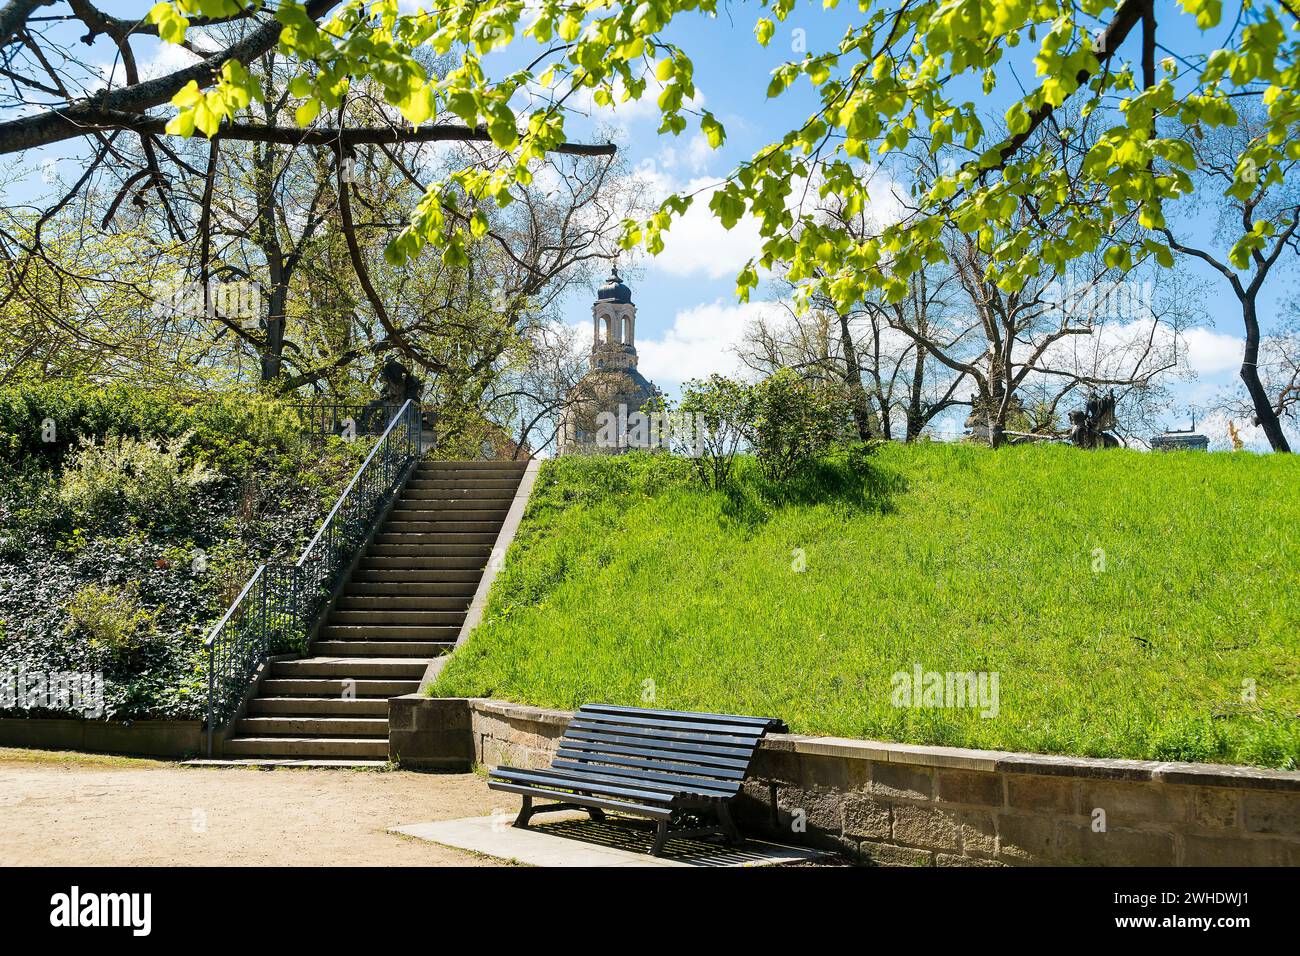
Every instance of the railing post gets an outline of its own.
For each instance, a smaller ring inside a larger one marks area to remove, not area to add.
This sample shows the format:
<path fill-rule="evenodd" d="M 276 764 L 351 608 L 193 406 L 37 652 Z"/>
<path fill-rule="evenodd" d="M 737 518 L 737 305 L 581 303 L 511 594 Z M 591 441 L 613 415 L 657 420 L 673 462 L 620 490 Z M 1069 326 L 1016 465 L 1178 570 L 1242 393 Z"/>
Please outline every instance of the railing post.
<path fill-rule="evenodd" d="M 208 697 L 207 720 L 207 755 L 210 760 L 213 756 L 213 745 L 215 710 L 214 696 L 215 692 L 214 660 L 215 656 L 215 645 L 210 645 L 206 648 L 208 669 Z"/>

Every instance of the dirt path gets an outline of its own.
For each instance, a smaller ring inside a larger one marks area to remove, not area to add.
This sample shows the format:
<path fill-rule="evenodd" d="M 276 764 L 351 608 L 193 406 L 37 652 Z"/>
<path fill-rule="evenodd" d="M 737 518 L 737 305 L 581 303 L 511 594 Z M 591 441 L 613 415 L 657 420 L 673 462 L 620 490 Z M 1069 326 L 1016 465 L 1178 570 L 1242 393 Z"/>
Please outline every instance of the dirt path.
<path fill-rule="evenodd" d="M 389 826 L 510 811 L 477 775 L 339 770 L 220 768 L 186 768 L 167 762 L 0 749 L 0 865 L 434 865 L 457 866 L 491 864 L 489 859 L 386 832 Z"/>

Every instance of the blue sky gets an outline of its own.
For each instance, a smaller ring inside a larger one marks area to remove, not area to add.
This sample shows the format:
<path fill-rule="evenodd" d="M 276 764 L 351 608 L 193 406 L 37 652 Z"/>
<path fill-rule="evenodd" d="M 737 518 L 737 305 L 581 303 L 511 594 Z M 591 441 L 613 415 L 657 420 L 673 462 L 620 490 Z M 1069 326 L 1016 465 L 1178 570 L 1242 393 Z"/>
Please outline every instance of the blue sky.
<path fill-rule="evenodd" d="M 806 117 L 816 104 L 808 83 L 801 83 L 776 101 L 766 99 L 767 74 L 784 60 L 800 55 L 793 49 L 801 42 L 812 52 L 831 46 L 859 15 L 853 2 L 830 12 L 819 2 L 800 4 L 766 48 L 759 46 L 751 30 L 761 8 L 755 3 L 736 4 L 716 17 L 688 14 L 666 32 L 692 56 L 702 103 L 726 125 L 727 142 L 714 152 L 692 128 L 679 137 L 659 135 L 653 88 L 644 101 L 606 109 L 589 109 L 589 119 L 570 118 L 570 138 L 590 139 L 612 126 L 629 165 L 659 190 L 695 189 L 718 181 L 740 161 Z M 638 310 L 638 344 L 643 372 L 672 393 L 683 379 L 737 368 L 732 348 L 747 321 L 773 308 L 760 293 L 748 307 L 734 302 L 734 276 L 747 257 L 757 250 L 757 232 L 744 222 L 728 233 L 712 220 L 701 198 L 689 215 L 672 229 L 661 256 L 624 258 Z M 1210 322 L 1188 336 L 1189 360 L 1198 380 L 1178 386 L 1170 424 L 1183 424 L 1234 380 L 1240 358 L 1239 319 L 1230 290 L 1218 275 L 1194 264 L 1189 271 L 1212 282 L 1205 303 Z M 1207 44 L 1173 2 L 1161 0 L 1159 18 L 1166 51 L 1200 49 L 1226 41 L 1226 27 Z M 1294 277 L 1284 273 L 1271 279 L 1262 304 L 1267 324 L 1273 322 L 1293 296 Z M 167 47 L 141 57 L 145 74 L 186 63 L 185 52 Z M 34 170 L 43 162 L 74 154 L 79 145 L 64 144 L 19 157 L 20 164 Z M 535 54 L 536 48 L 518 41 L 515 47 L 488 59 L 504 70 Z M 567 318 L 588 330 L 590 296 L 574 295 L 564 306 Z M 150 3 L 109 0 L 102 8 L 121 16 L 142 15 Z M 102 41 L 84 57 L 107 68 L 113 53 Z M 1015 64 L 1018 81 L 1029 88 L 1037 81 L 1023 57 Z M 987 99 L 990 113 L 1001 112 L 1005 100 Z M 954 432 L 964 414 L 940 426 Z M 64 173 L 75 168 L 75 158 L 62 162 Z M 62 4 L 43 11 L 63 11 Z"/>

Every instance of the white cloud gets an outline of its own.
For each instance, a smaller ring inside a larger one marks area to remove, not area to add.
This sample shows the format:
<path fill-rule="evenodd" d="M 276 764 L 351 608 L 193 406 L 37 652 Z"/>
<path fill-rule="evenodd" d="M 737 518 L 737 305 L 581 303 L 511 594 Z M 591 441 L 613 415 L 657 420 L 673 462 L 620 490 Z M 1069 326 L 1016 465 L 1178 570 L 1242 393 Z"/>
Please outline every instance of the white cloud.
<path fill-rule="evenodd" d="M 1211 376 L 1237 370 L 1241 363 L 1245 340 L 1238 336 L 1219 333 L 1209 329 L 1194 328 L 1185 332 L 1183 336 L 1187 349 L 1187 360 L 1189 367 L 1199 375 Z"/>
<path fill-rule="evenodd" d="M 716 179 L 704 177 L 678 182 L 652 162 L 640 165 L 633 175 L 643 180 L 656 203 L 674 192 L 691 193 L 699 191 L 685 215 L 675 220 L 663 235 L 664 249 L 656 256 L 647 256 L 643 263 L 649 272 L 659 271 L 677 277 L 701 275 L 711 279 L 733 279 L 747 261 L 760 253 L 761 239 L 757 222 L 749 216 L 744 217 L 730 230 L 725 229 L 708 207 L 710 195 L 718 183 Z"/>
<path fill-rule="evenodd" d="M 713 152 L 704 135 L 696 133 L 679 146 L 673 145 L 671 141 L 661 149 L 656 159 L 658 166 L 669 173 L 684 172 L 691 175 L 698 175 L 707 171 Z"/>
<path fill-rule="evenodd" d="M 703 303 L 678 312 L 671 326 L 657 339 L 638 338 L 639 368 L 645 376 L 661 386 L 707 376 L 715 372 L 733 375 L 741 373 L 741 364 L 734 351 L 749 324 L 761 318 L 772 318 L 786 314 L 783 307 L 773 302 L 755 302 L 736 305 L 717 300 L 710 303 Z"/>

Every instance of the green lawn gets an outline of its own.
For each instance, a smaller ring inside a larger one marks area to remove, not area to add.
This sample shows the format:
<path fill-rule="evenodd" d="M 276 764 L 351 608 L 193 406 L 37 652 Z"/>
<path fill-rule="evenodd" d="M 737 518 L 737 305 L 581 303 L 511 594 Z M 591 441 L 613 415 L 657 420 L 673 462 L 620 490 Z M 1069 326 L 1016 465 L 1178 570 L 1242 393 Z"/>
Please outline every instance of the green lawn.
<path fill-rule="evenodd" d="M 777 488 L 761 482 L 751 461 L 741 462 L 737 492 L 709 493 L 689 480 L 686 463 L 664 457 L 568 458 L 546 464 L 482 626 L 450 663 L 434 689 L 441 696 L 489 696 L 567 709 L 589 700 L 781 716 L 798 732 L 924 743 L 1117 757 L 1221 761 L 1287 768 L 1300 766 L 1300 461 L 1293 457 L 1195 453 L 1081 452 L 1065 447 L 982 448 L 924 443 L 884 447 L 865 476 L 833 461 L 799 483 Z M 997 673 L 997 716 L 969 707 L 895 706 L 891 677 L 919 666 L 925 671 Z M 797 571 L 797 548 L 806 556 L 806 570 Z"/>

